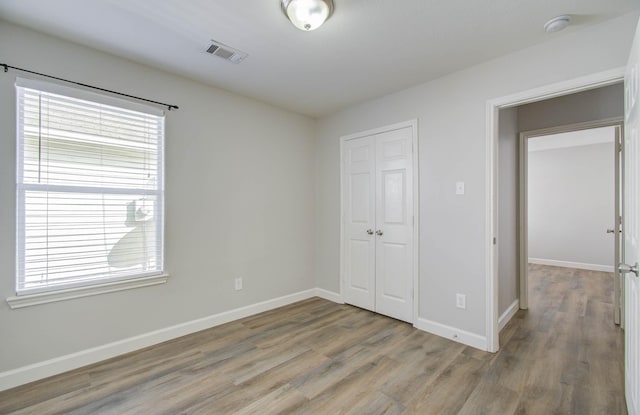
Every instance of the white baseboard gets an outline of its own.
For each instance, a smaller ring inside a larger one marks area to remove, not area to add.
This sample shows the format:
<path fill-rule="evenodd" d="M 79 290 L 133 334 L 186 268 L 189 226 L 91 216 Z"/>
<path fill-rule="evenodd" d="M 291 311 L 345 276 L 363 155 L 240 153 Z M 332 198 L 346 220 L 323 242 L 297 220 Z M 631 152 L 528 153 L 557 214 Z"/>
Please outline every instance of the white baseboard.
<path fill-rule="evenodd" d="M 8 389 L 85 366 L 186 335 L 290 304 L 316 296 L 332 300 L 341 298 L 338 294 L 316 288 L 300 292 L 265 301 L 165 328 L 78 352 L 7 371 L 0 373 L 0 391 Z"/>
<path fill-rule="evenodd" d="M 614 272 L 614 266 L 595 264 L 583 263 L 566 261 L 562 261 L 549 259 L 533 258 L 528 258 L 528 262 L 533 264 L 537 264 L 553 266 L 562 267 L 581 269 L 596 271 L 609 272 Z"/>
<path fill-rule="evenodd" d="M 445 325 L 436 322 L 421 318 L 418 318 L 415 327 L 421 330 L 443 337 L 447 339 L 473 347 L 484 351 L 488 351 L 486 337 Z"/>
<path fill-rule="evenodd" d="M 340 304 L 344 304 L 344 300 L 341 294 L 336 292 L 330 291 L 320 288 L 315 288 L 315 296 Z"/>
<path fill-rule="evenodd" d="M 519 299 L 516 299 L 505 311 L 499 318 L 498 324 L 499 328 L 499 331 L 501 331 L 513 317 L 517 312 L 519 309 Z"/>

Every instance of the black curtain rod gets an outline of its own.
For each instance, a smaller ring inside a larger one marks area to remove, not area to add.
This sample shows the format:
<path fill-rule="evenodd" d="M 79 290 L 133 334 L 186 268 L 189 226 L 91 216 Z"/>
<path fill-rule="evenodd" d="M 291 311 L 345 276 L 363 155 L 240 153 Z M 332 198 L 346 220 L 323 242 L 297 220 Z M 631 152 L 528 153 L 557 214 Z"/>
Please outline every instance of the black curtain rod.
<path fill-rule="evenodd" d="M 84 87 L 109 93 L 134 99 L 146 102 L 155 104 L 166 107 L 170 111 L 174 109 L 179 109 L 178 105 L 173 105 L 160 102 L 139 97 L 127 94 L 86 84 L 65 79 L 29 70 L 17 67 L 2 63 L 0 63 L 0 67 L 3 67 L 6 74 L 9 68 L 16 70 L 41 76 L 65 82 L 77 85 Z"/>

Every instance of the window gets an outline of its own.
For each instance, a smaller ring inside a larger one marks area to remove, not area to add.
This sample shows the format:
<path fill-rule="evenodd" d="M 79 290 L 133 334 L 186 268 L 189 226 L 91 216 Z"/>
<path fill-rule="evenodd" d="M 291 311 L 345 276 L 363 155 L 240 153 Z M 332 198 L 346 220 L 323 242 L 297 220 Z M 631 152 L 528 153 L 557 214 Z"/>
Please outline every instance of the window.
<path fill-rule="evenodd" d="M 163 270 L 163 165 L 164 117 L 161 111 L 126 101 L 40 81 L 17 79 L 17 264 L 16 291 L 17 295 L 79 287 L 161 274 Z"/>

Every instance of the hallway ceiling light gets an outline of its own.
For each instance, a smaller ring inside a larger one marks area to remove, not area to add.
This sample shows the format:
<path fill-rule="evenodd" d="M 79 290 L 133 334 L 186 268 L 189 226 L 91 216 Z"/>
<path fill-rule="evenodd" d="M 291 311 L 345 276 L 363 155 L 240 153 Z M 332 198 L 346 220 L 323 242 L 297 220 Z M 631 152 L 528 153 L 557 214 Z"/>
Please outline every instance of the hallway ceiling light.
<path fill-rule="evenodd" d="M 569 24 L 571 19 L 571 15 L 561 15 L 551 19 L 545 23 L 544 28 L 547 33 L 550 33 L 560 31 L 566 28 Z"/>
<path fill-rule="evenodd" d="M 334 9 L 334 5 L 333 0 L 281 0 L 281 6 L 283 11 L 289 20 L 298 28 L 305 31 L 309 31 L 314 30 L 321 26 L 331 15 Z"/>

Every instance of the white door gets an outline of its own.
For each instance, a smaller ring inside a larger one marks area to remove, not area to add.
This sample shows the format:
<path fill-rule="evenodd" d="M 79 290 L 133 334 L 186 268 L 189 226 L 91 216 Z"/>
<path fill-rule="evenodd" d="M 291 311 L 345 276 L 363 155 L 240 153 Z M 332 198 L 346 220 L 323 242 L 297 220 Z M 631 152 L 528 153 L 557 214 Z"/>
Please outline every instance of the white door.
<path fill-rule="evenodd" d="M 373 311 L 375 307 L 375 180 L 375 145 L 373 137 L 365 137 L 357 139 L 346 141 L 343 150 L 344 163 L 343 172 L 343 193 L 342 198 L 344 217 L 343 228 L 344 246 L 344 285 L 343 294 L 345 302 Z"/>
<path fill-rule="evenodd" d="M 345 302 L 405 321 L 413 322 L 413 259 L 414 239 L 413 184 L 413 148 L 412 127 L 406 127 L 366 136 L 348 139 L 343 142 L 343 169 L 342 173 L 343 187 L 342 201 L 344 218 L 343 223 L 343 294 Z"/>
<path fill-rule="evenodd" d="M 376 312 L 406 321 L 412 321 L 413 306 L 413 204 L 412 191 L 413 187 L 412 156 L 412 139 L 410 127 L 377 135 L 376 140 Z"/>
<path fill-rule="evenodd" d="M 639 343 L 640 324 L 639 313 L 640 289 L 637 266 L 640 259 L 640 219 L 639 213 L 640 167 L 640 148 L 638 143 L 640 132 L 640 95 L 639 91 L 640 71 L 640 25 L 636 32 L 625 76 L 625 103 L 624 178 L 623 176 L 625 215 L 623 225 L 625 263 L 633 267 L 622 265 L 621 270 L 625 271 L 625 393 L 628 411 L 630 415 L 640 415 L 640 359 Z"/>

